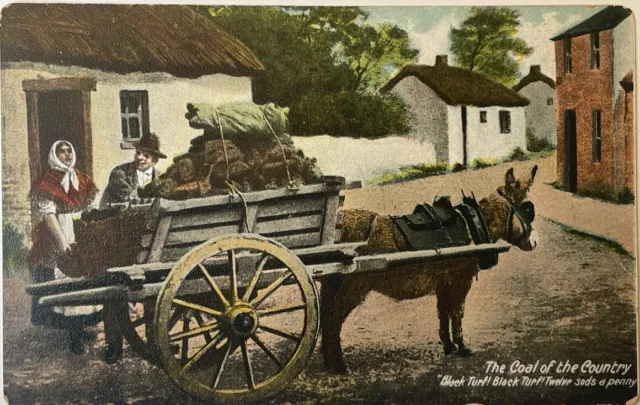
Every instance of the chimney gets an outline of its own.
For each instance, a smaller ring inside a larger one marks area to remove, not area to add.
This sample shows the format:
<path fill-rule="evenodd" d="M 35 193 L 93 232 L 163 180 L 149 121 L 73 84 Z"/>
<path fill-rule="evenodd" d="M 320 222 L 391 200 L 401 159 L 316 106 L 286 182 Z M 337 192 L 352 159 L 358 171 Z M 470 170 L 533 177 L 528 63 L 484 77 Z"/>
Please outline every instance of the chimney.
<path fill-rule="evenodd" d="M 531 65 L 530 68 L 530 74 L 539 73 L 541 73 L 541 69 L 540 65 Z"/>
<path fill-rule="evenodd" d="M 436 58 L 435 62 L 435 66 L 447 66 L 448 64 L 447 60 L 448 56 L 446 55 L 437 55 Z"/>

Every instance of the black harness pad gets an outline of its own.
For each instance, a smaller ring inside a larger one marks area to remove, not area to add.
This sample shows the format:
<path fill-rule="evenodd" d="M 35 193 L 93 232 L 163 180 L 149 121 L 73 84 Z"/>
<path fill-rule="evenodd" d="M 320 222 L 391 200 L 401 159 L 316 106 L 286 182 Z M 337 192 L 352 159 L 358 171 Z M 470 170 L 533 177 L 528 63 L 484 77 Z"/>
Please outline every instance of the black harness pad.
<path fill-rule="evenodd" d="M 456 210 L 460 212 L 467 224 L 470 233 L 473 239 L 474 244 L 477 245 L 488 243 L 493 243 L 487 226 L 475 197 L 467 197 L 465 196 L 462 203 L 456 206 Z M 483 253 L 478 256 L 478 265 L 480 269 L 487 269 L 495 266 L 498 262 L 498 253 Z"/>
<path fill-rule="evenodd" d="M 449 197 L 441 197 L 431 205 L 425 203 L 417 205 L 412 215 L 390 216 L 400 231 L 409 250 L 413 251 L 467 245 L 471 242 L 464 219 L 451 204 Z"/>

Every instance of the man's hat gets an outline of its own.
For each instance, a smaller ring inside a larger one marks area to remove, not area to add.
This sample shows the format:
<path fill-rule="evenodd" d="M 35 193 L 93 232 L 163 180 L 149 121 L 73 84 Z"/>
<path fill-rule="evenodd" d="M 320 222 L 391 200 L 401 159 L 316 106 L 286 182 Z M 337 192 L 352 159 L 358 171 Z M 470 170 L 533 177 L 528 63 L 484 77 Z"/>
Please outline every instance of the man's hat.
<path fill-rule="evenodd" d="M 141 137 L 139 142 L 134 142 L 133 145 L 136 149 L 148 152 L 158 156 L 160 158 L 166 158 L 168 157 L 159 150 L 160 144 L 158 136 L 154 133 L 150 133 Z"/>

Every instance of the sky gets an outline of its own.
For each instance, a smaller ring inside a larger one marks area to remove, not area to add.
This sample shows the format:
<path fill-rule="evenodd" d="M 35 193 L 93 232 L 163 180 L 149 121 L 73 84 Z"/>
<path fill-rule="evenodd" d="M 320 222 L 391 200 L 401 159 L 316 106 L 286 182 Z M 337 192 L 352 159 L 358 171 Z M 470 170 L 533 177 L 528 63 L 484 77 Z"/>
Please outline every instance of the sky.
<path fill-rule="evenodd" d="M 448 35 L 451 27 L 459 27 L 469 13 L 471 7 L 452 6 L 394 7 L 384 7 L 363 7 L 369 14 L 368 22 L 374 24 L 389 22 L 397 25 L 407 31 L 413 46 L 419 50 L 419 56 L 418 63 L 432 65 L 436 55 L 447 54 L 451 63 L 453 57 L 449 50 L 450 46 Z M 605 6 L 550 6 L 513 6 L 521 15 L 520 19 L 521 25 L 517 35 L 526 41 L 529 46 L 533 48 L 532 54 L 520 61 L 520 72 L 523 77 L 529 72 L 530 65 L 540 65 L 543 73 L 548 76 L 555 79 L 554 45 L 550 39 L 553 35 L 563 31 L 602 9 Z"/>

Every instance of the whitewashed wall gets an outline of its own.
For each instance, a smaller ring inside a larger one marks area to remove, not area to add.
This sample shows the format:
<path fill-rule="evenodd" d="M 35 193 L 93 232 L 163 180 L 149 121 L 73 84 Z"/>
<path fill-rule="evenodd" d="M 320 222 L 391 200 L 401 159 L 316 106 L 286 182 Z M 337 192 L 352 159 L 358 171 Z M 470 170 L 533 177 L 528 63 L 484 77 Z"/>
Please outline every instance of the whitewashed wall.
<path fill-rule="evenodd" d="M 447 104 L 440 99 L 434 91 L 423 83 L 417 77 L 409 76 L 400 81 L 393 89 L 393 92 L 401 97 L 408 105 L 409 111 L 412 115 L 411 129 L 407 136 L 433 145 L 436 161 L 443 162 L 447 162 L 449 151 L 449 145 L 447 139 L 448 126 L 447 115 Z"/>
<path fill-rule="evenodd" d="M 519 93 L 530 100 L 530 104 L 525 107 L 526 126 L 532 129 L 538 138 L 547 140 L 554 145 L 556 145 L 557 134 L 556 133 L 556 118 L 555 113 L 556 109 L 555 90 L 545 83 L 541 81 L 537 81 L 529 84 L 521 89 Z M 553 100 L 553 105 L 546 104 L 549 98 Z"/>
<path fill-rule="evenodd" d="M 162 170 L 172 163 L 172 157 L 188 150 L 190 140 L 203 132 L 189 127 L 185 115 L 187 102 L 221 103 L 252 100 L 250 77 L 239 78 L 222 75 L 212 75 L 194 79 L 178 79 L 170 75 L 159 73 L 122 75 L 75 67 L 62 67 L 37 64 L 16 63 L 7 65 L 2 71 L 3 162 L 15 162 L 17 175 L 25 185 L 23 193 L 26 200 L 29 187 L 26 105 L 25 93 L 22 89 L 22 80 L 30 79 L 81 76 L 97 78 L 97 88 L 91 95 L 91 119 L 93 147 L 93 178 L 102 191 L 107 183 L 110 170 L 118 164 L 132 160 L 134 151 L 121 149 L 120 90 L 148 90 L 150 130 L 157 133 L 161 141 L 161 149 L 169 158 L 160 161 L 158 168 Z"/>
<path fill-rule="evenodd" d="M 373 140 L 341 137 L 334 137 L 327 135 L 309 137 L 293 137 L 294 145 L 302 150 L 306 156 L 316 158 L 318 166 L 325 175 L 340 175 L 345 177 L 348 181 L 363 180 L 409 165 L 435 162 L 435 152 L 433 146 L 429 143 L 397 136 Z"/>
<path fill-rule="evenodd" d="M 519 147 L 526 152 L 525 120 L 525 111 L 524 107 L 507 108 L 503 107 L 467 107 L 467 124 L 468 160 L 471 164 L 475 159 L 482 158 L 486 158 L 497 159 L 508 156 L 517 147 Z M 507 110 L 511 112 L 511 133 L 500 133 L 499 110 Z M 487 111 L 487 123 L 480 123 L 479 115 L 480 111 Z"/>
<path fill-rule="evenodd" d="M 462 125 L 461 110 L 461 106 L 447 106 L 448 134 L 448 144 L 449 154 L 447 164 L 452 165 L 459 163 L 464 163 L 463 136 Z"/>

